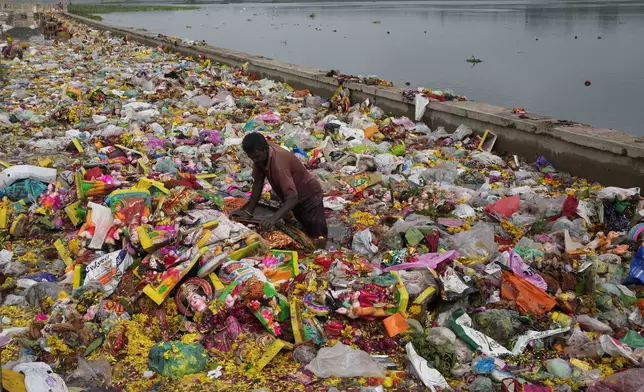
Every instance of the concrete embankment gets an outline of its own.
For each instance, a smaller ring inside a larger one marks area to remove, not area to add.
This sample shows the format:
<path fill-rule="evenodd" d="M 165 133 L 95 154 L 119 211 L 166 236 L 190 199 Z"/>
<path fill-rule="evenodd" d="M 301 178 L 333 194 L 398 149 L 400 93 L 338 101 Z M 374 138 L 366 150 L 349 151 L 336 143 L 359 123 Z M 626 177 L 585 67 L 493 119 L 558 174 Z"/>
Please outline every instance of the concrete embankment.
<path fill-rule="evenodd" d="M 557 169 L 567 171 L 574 175 L 612 185 L 633 187 L 644 183 L 644 138 L 608 129 L 600 129 L 543 116 L 528 114 L 529 119 L 521 119 L 509 109 L 477 102 L 433 102 L 428 105 L 423 120 L 432 130 L 441 125 L 452 132 L 459 124 L 464 124 L 481 133 L 487 129 L 499 136 L 494 147 L 494 152 L 516 154 L 533 161 L 541 154 L 552 162 Z M 248 62 L 248 69 L 260 77 L 286 82 L 296 88 L 306 88 L 318 95 L 329 97 L 337 90 L 338 80 L 324 76 L 328 71 L 295 65 L 268 58 L 210 46 L 195 47 L 179 43 L 175 44 L 148 32 L 113 25 L 73 15 L 67 15 L 97 29 L 108 30 L 117 35 L 127 35 L 129 38 L 150 46 L 166 46 L 181 54 L 195 57 L 202 54 L 214 61 L 235 66 Z M 397 88 L 374 87 L 356 83 L 344 83 L 345 87 L 350 88 L 352 101 L 361 102 L 368 98 L 387 112 L 399 116 L 403 115 L 413 119 L 415 111 L 414 103 L 406 101 L 402 95 L 403 89 Z"/>

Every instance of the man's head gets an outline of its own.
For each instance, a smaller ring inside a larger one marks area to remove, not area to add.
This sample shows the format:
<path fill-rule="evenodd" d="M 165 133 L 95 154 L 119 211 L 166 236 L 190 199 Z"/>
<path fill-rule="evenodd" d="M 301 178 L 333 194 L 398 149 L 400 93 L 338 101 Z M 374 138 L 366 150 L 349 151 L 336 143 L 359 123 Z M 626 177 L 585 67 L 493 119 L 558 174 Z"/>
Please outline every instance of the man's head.
<path fill-rule="evenodd" d="M 246 135 L 243 139 L 242 143 L 242 147 L 245 152 L 248 156 L 255 164 L 260 165 L 265 165 L 268 159 L 268 143 L 264 137 L 264 136 L 259 133 L 254 132 Z"/>

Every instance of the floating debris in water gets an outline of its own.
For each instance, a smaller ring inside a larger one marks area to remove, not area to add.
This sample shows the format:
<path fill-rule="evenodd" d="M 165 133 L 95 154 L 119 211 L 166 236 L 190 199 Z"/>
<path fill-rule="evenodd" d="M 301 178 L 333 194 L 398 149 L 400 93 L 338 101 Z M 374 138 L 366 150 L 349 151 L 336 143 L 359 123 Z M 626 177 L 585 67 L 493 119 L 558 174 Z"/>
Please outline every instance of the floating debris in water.
<path fill-rule="evenodd" d="M 483 62 L 481 59 L 477 58 L 473 55 L 465 61 L 473 65 L 471 66 L 474 67 L 475 65 Z"/>

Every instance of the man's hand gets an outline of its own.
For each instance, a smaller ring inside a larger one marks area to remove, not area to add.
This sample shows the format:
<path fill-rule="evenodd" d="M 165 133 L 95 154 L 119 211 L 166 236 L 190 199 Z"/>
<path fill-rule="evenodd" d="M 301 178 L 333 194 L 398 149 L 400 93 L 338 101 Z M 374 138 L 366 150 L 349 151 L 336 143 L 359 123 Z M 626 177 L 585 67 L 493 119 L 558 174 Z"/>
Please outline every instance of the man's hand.
<path fill-rule="evenodd" d="M 271 231 L 274 227 L 279 219 L 274 215 L 271 216 L 263 220 L 261 224 L 261 229 L 264 231 Z"/>
<path fill-rule="evenodd" d="M 243 207 L 232 212 L 231 215 L 232 217 L 243 218 L 248 218 L 252 217 L 252 213 L 251 215 L 247 210 L 246 211 Z"/>

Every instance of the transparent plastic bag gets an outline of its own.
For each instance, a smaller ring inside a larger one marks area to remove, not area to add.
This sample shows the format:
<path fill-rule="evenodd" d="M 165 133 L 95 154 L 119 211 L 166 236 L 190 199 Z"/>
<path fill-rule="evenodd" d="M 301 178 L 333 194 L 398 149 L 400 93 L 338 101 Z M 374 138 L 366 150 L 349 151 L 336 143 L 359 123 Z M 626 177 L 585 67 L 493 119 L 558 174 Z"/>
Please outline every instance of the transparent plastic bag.
<path fill-rule="evenodd" d="M 87 384 L 92 383 L 111 385 L 111 379 L 112 373 L 111 366 L 104 356 L 101 357 L 95 360 L 87 360 L 79 356 L 77 369 L 71 374 L 71 379 L 75 380 L 79 380 L 83 382 L 83 386 L 87 387 L 93 384 Z"/>
<path fill-rule="evenodd" d="M 598 320 L 587 315 L 580 315 L 576 317 L 576 322 L 580 324 L 582 328 L 591 331 L 602 333 L 609 333 L 609 334 L 613 333 L 613 329 L 608 325 Z"/>
<path fill-rule="evenodd" d="M 32 286 L 27 289 L 25 296 L 28 303 L 32 306 L 39 306 L 44 299 L 48 297 L 54 298 L 58 298 L 58 296 L 63 290 L 61 286 L 55 283 L 47 282 L 39 282 Z"/>
<path fill-rule="evenodd" d="M 579 218 L 571 222 L 567 217 L 563 217 L 556 220 L 551 229 L 553 231 L 568 230 L 571 237 L 580 239 L 585 240 L 590 240 L 589 235 L 586 228 L 585 228 L 583 219 Z"/>
<path fill-rule="evenodd" d="M 352 245 L 352 249 L 358 253 L 364 256 L 372 256 L 376 254 L 379 248 L 372 243 L 372 235 L 370 229 L 366 229 L 356 233 L 353 238 Z"/>
<path fill-rule="evenodd" d="M 430 270 L 420 268 L 422 269 L 408 270 L 404 270 L 398 271 L 398 273 L 405 286 L 409 295 L 413 297 L 421 293 L 429 287 L 436 287 L 437 285 L 436 281 Z"/>
<path fill-rule="evenodd" d="M 178 378 L 203 371 L 206 366 L 207 354 L 203 346 L 200 343 L 186 344 L 179 342 L 162 342 L 164 343 L 154 345 L 150 350 L 148 357 L 150 369 L 167 377 Z"/>
<path fill-rule="evenodd" d="M 452 183 L 458 174 L 458 170 L 456 164 L 449 162 L 443 162 L 427 170 L 422 173 L 421 177 L 426 183 L 435 182 L 439 182 Z"/>
<path fill-rule="evenodd" d="M 474 328 L 489 336 L 501 344 L 506 345 L 515 334 L 511 312 L 507 310 L 491 309 L 484 312 L 475 313 L 471 316 L 474 323 Z"/>
<path fill-rule="evenodd" d="M 319 350 L 317 356 L 305 368 L 319 377 L 325 378 L 330 377 L 373 377 L 384 378 L 384 372 L 381 366 L 372 359 L 369 354 L 361 350 L 355 350 L 350 347 L 338 342 L 334 347 L 325 347 Z"/>
<path fill-rule="evenodd" d="M 383 174 L 391 174 L 397 167 L 402 161 L 391 154 L 377 154 L 374 158 L 375 165 L 377 170 Z"/>
<path fill-rule="evenodd" d="M 472 229 L 457 234 L 453 236 L 454 245 L 461 255 L 470 258 L 483 258 L 486 262 L 497 250 L 497 246 L 494 237 L 494 229 L 489 225 L 480 221 Z"/>
<path fill-rule="evenodd" d="M 644 391 L 644 387 L 642 385 L 642 381 L 644 378 L 644 369 L 640 368 L 627 369 L 627 370 L 610 375 L 594 384 L 588 388 L 587 392 L 640 392 Z"/>
<path fill-rule="evenodd" d="M 546 367 L 549 373 L 555 377 L 561 379 L 567 379 L 571 378 L 572 374 L 572 369 L 569 363 L 565 360 L 561 358 L 555 358 L 549 360 L 545 362 Z"/>
<path fill-rule="evenodd" d="M 462 124 L 461 124 L 450 137 L 453 141 L 460 141 L 471 135 L 473 131 L 469 126 Z"/>

